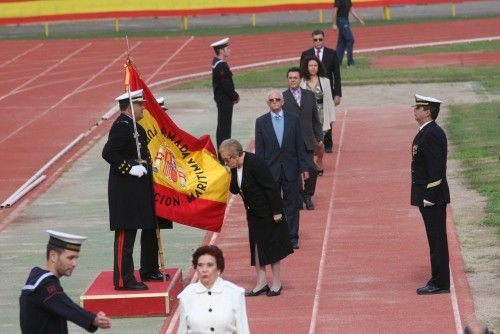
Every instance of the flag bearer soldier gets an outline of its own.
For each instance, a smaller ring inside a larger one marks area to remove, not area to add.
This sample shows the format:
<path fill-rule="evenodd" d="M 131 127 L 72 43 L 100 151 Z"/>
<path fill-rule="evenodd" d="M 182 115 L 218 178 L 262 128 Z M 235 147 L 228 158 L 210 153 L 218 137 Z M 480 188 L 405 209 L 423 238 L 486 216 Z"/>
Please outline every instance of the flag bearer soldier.
<path fill-rule="evenodd" d="M 235 89 L 231 71 L 226 61 L 230 57 L 231 51 L 229 44 L 229 38 L 225 38 L 211 44 L 215 53 L 212 63 L 212 82 L 214 95 L 214 99 L 216 103 L 218 112 L 217 120 L 216 139 L 217 149 L 220 145 L 225 139 L 231 138 L 231 132 L 233 108 L 234 104 L 239 103 L 239 96 Z"/>
<path fill-rule="evenodd" d="M 136 234 L 138 229 L 142 229 L 141 238 L 140 276 L 142 281 L 162 281 L 163 277 L 159 270 L 158 261 L 158 247 L 155 230 L 157 224 L 153 196 L 153 187 L 151 158 L 147 146 L 147 138 L 145 130 L 138 124 L 136 124 L 137 134 L 133 124 L 144 117 L 144 105 L 143 93 L 142 89 L 129 93 L 125 93 L 116 98 L 118 102 L 121 113 L 112 125 L 107 142 L 103 149 L 102 156 L 110 165 L 108 188 L 109 211 L 110 217 L 110 229 L 115 232 L 114 251 L 114 286 L 116 290 L 148 290 L 147 286 L 142 282 L 137 281 L 134 274 L 133 252 Z M 137 156 L 139 149 L 141 159 Z M 132 100 L 133 108 L 129 105 Z"/>
<path fill-rule="evenodd" d="M 22 334 L 35 333 L 56 333 L 61 334 L 68 333 L 67 320 L 71 321 L 90 332 L 95 332 L 99 328 L 111 328 L 111 320 L 101 311 L 96 314 L 87 311 L 71 300 L 66 294 L 60 284 L 59 279 L 63 276 L 70 276 L 77 265 L 77 261 L 82 243 L 87 239 L 86 237 L 48 230 L 50 236 L 46 253 L 46 268 L 34 267 L 31 271 L 25 285 L 22 289 L 20 300 L 20 325 Z"/>
<path fill-rule="evenodd" d="M 411 199 L 411 205 L 418 206 L 424 221 L 430 252 L 430 257 L 432 276 L 426 285 L 417 289 L 417 294 L 431 294 L 449 292 L 450 284 L 449 261 L 446 226 L 446 206 L 450 201 L 450 195 L 446 177 L 447 151 L 447 141 L 446 134 L 435 121 L 439 113 L 441 101 L 431 97 L 415 95 L 414 116 L 420 126 L 420 130 L 413 140 L 412 149 L 412 161 L 411 168 L 412 172 Z"/>

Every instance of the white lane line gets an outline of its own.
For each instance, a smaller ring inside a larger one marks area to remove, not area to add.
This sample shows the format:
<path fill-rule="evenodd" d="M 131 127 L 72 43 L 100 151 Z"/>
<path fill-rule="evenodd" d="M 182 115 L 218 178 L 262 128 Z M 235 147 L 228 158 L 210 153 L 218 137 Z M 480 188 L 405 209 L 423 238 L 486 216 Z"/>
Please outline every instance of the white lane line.
<path fill-rule="evenodd" d="M 499 40 L 500 36 L 492 36 L 490 37 L 468 39 L 463 39 L 433 42 L 424 43 L 406 44 L 374 48 L 358 49 L 354 50 L 355 53 L 363 53 L 385 51 L 393 50 L 414 48 L 447 45 L 477 42 Z M 241 65 L 231 67 L 232 70 L 241 70 L 273 65 L 298 61 L 300 57 L 287 57 L 289 58 L 284 58 Z M 151 87 L 161 86 L 179 81 L 184 81 L 190 79 L 194 79 L 208 75 L 212 73 L 211 71 L 204 71 L 175 77 L 174 77 L 154 82 L 148 86 Z"/>
<path fill-rule="evenodd" d="M 125 51 L 114 59 L 114 60 L 100 70 L 80 85 L 74 90 L 69 94 L 68 94 L 61 100 L 65 100 L 70 97 L 80 92 L 83 87 L 88 83 L 95 79 L 98 76 L 121 59 L 122 61 L 127 54 L 127 51 Z M 132 50 L 139 46 L 142 42 L 137 42 L 129 49 Z"/>
<path fill-rule="evenodd" d="M 500 36 L 489 36 L 491 37 L 486 37 L 466 39 L 449 40 L 445 41 L 429 42 L 422 43 L 406 44 L 390 46 L 354 50 L 354 53 L 362 53 L 373 52 L 394 50 L 412 48 L 427 47 L 448 45 L 468 43 L 487 41 L 499 40 Z"/>
<path fill-rule="evenodd" d="M 336 184 L 337 184 L 338 169 L 340 161 L 345 130 L 346 119 L 348 110 L 346 110 L 343 118 L 337 154 L 335 163 L 333 181 L 332 179 L 331 194 L 329 204 L 327 220 L 324 235 L 321 255 L 319 269 L 317 279 L 315 292 L 310 325 L 308 334 L 315 334 L 321 293 L 323 280 L 326 261 L 328 246 L 328 241 L 330 236 L 333 213 L 333 207 Z"/>
<path fill-rule="evenodd" d="M 0 144 L 4 142 L 24 129 L 36 121 L 44 116 L 62 103 L 67 99 L 77 93 L 79 89 L 92 80 L 98 75 L 96 73 L 72 91 L 63 97 L 57 102 L 43 112 L 42 112 L 31 118 L 25 122 L 19 127 L 14 131 L 10 133 L 5 137 L 0 140 Z M 116 58 L 113 62 L 102 69 L 97 73 L 101 73 L 105 69 L 115 62 L 121 58 Z M 139 42 L 132 47 L 137 47 L 140 43 Z M 124 57 L 125 53 L 123 53 L 118 57 Z"/>
<path fill-rule="evenodd" d="M 194 39 L 194 36 L 192 36 L 187 40 L 163 63 L 159 66 L 157 70 L 148 77 L 145 81 L 147 83 L 149 83 L 155 75 L 159 72 L 179 53 Z"/>
<path fill-rule="evenodd" d="M 463 333 L 463 329 L 461 323 L 461 318 L 458 303 L 458 301 L 455 288 L 451 265 L 450 266 L 450 296 L 453 312 L 455 325 L 457 334 L 461 334 Z"/>
<path fill-rule="evenodd" d="M 15 61 L 25 55 L 39 48 L 44 45 L 44 43 L 40 43 L 38 44 L 27 50 L 26 50 L 20 54 L 11 59 L 6 61 L 2 64 L 1 63 L 0 68 L 2 68 L 11 63 Z"/>
<path fill-rule="evenodd" d="M 22 84 L 12 90 L 8 93 L 0 97 L 0 101 L 9 96 L 16 94 L 20 89 L 24 87 L 30 83 L 43 76 L 52 70 L 83 50 L 89 47 L 89 46 L 93 43 L 89 42 L 57 62 L 40 73 L 34 76 L 29 80 L 28 80 Z"/>

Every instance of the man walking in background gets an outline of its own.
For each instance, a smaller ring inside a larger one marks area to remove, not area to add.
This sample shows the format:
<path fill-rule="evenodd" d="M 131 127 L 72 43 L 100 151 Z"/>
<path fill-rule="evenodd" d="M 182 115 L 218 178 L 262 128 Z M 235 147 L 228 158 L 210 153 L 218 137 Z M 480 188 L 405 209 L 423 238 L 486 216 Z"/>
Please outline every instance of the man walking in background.
<path fill-rule="evenodd" d="M 340 64 L 342 64 L 344 54 L 347 50 L 347 63 L 348 67 L 354 67 L 353 49 L 354 41 L 354 36 L 350 27 L 349 16 L 350 12 L 363 26 L 365 24 L 361 17 L 357 13 L 352 6 L 351 0 L 335 0 L 334 5 L 332 18 L 333 24 L 333 30 L 338 30 L 338 36 L 336 49 Z"/>

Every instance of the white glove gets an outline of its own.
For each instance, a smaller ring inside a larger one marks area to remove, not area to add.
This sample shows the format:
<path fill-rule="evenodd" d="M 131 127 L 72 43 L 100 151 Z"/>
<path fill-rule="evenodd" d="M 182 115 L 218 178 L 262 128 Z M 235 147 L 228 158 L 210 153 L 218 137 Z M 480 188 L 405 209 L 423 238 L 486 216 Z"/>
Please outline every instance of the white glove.
<path fill-rule="evenodd" d="M 424 207 L 427 207 L 435 205 L 435 204 L 431 202 L 424 199 L 423 202 Z"/>
<path fill-rule="evenodd" d="M 132 166 L 129 172 L 129 174 L 135 176 L 139 178 L 146 174 L 147 174 L 147 172 L 146 168 L 142 165 L 135 165 L 133 166 Z"/>

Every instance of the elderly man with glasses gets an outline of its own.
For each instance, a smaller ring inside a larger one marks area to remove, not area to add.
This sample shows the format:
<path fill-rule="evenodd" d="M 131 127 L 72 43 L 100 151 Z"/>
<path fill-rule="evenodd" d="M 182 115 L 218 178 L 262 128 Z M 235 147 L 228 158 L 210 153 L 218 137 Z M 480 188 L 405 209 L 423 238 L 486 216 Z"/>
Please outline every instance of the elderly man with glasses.
<path fill-rule="evenodd" d="M 267 104 L 269 108 L 269 112 L 257 118 L 255 126 L 255 154 L 266 162 L 275 181 L 277 182 L 283 197 L 284 210 L 289 229 L 291 243 L 294 249 L 299 249 L 299 226 L 300 176 L 304 180 L 309 179 L 308 164 L 298 115 L 283 109 L 284 100 L 281 92 L 272 89 L 267 96 Z"/>

